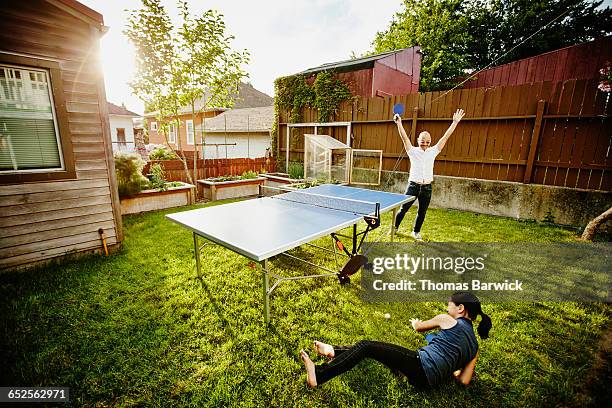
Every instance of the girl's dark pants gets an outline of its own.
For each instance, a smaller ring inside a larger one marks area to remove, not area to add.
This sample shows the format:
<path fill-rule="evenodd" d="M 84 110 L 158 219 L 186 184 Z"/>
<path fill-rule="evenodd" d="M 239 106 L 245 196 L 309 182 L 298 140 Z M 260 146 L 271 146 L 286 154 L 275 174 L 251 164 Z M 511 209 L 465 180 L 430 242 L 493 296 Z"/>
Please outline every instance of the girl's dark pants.
<path fill-rule="evenodd" d="M 415 196 L 417 199 L 403 205 L 395 220 L 395 229 L 399 228 L 401 222 L 413 203 L 418 200 L 418 211 L 413 230 L 415 232 L 420 232 L 423 222 L 424 222 L 426 213 L 431 200 L 432 190 L 432 184 L 420 184 L 413 182 L 409 182 L 408 189 L 407 187 L 406 195 Z"/>
<path fill-rule="evenodd" d="M 345 372 L 352 368 L 365 358 L 371 358 L 385 365 L 393 371 L 398 371 L 406 376 L 410 383 L 419 386 L 427 386 L 427 380 L 424 372 L 417 352 L 394 344 L 364 340 L 359 342 L 352 346 L 334 346 L 335 357 L 327 363 L 315 366 L 316 379 L 317 385 L 321 385 L 332 378 Z"/>

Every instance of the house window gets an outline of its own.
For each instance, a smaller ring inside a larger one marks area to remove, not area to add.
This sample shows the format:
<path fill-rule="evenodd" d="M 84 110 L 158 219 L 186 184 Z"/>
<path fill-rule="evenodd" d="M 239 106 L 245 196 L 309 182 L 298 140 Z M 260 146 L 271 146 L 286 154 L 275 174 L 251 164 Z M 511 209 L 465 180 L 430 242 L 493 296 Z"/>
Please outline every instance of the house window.
<path fill-rule="evenodd" d="M 194 133 L 193 120 L 186 120 L 186 126 L 187 140 L 187 144 L 192 145 L 194 145 Z"/>
<path fill-rule="evenodd" d="M 45 172 L 65 169 L 62 149 L 48 71 L 34 68 L 9 65 L 0 65 L 0 173 L 5 174 L 10 173 Z"/>
<path fill-rule="evenodd" d="M 0 184 L 15 184 L 19 183 L 68 179 L 76 179 L 76 174 L 70 129 L 68 123 L 60 65 L 57 61 L 10 54 L 0 51 Z"/>
<path fill-rule="evenodd" d="M 172 123 L 169 126 L 168 143 L 176 143 L 176 125 Z"/>
<path fill-rule="evenodd" d="M 117 128 L 116 131 L 116 139 L 120 146 L 125 146 L 126 144 L 125 132 L 125 128 Z"/>
<path fill-rule="evenodd" d="M 157 131 L 157 122 L 151 122 L 151 130 L 156 131 Z"/>

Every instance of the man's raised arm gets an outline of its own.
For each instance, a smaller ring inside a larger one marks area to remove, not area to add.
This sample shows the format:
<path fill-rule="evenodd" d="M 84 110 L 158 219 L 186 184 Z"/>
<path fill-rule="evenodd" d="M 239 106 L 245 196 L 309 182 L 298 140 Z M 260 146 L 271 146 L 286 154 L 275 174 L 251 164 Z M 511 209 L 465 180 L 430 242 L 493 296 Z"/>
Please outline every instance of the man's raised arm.
<path fill-rule="evenodd" d="M 400 116 L 396 113 L 393 118 L 393 119 L 397 126 L 398 130 L 399 133 L 405 147 L 406 152 L 408 153 L 408 152 L 413 146 L 410 141 L 402 124 L 402 120 Z"/>
<path fill-rule="evenodd" d="M 462 109 L 458 109 L 453 115 L 453 121 L 452 123 L 443 136 L 436 145 L 439 151 L 443 149 L 446 143 L 465 114 L 465 113 Z"/>

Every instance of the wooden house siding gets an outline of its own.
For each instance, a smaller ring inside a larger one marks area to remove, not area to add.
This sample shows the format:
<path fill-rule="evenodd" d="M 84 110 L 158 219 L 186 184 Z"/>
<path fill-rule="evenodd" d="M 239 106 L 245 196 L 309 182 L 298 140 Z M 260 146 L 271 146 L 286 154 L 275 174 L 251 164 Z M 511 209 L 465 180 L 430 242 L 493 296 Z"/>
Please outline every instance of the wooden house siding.
<path fill-rule="evenodd" d="M 171 145 L 178 149 L 178 140 L 180 137 L 180 141 L 183 151 L 194 151 L 194 144 L 188 144 L 187 139 L 186 120 L 192 120 L 191 112 L 186 114 L 179 115 L 180 125 L 177 134 L 177 142 Z M 146 119 L 149 138 L 149 143 L 167 145 L 164 137 L 159 130 L 159 122 L 156 117 L 147 117 Z M 195 114 L 194 128 L 201 126 L 204 119 L 209 119 L 223 112 L 215 110 L 215 111 L 200 112 Z M 158 130 L 151 130 L 151 122 L 158 122 Z M 196 137 L 198 134 L 196 131 Z"/>
<path fill-rule="evenodd" d="M 17 2 L 1 2 L 0 7 L 0 64 L 4 55 L 10 54 L 56 61 L 60 64 L 61 84 L 76 174 L 76 178 L 62 181 L 32 182 L 17 184 L 0 184 L 0 269 L 18 267 L 77 252 L 88 252 L 102 249 L 98 228 L 104 228 L 108 246 L 114 247 L 122 241 L 122 228 L 112 155 L 103 79 L 97 58 L 102 25 L 94 26 L 90 17 L 79 18 L 66 10 L 66 6 L 51 0 L 25 0 Z"/>

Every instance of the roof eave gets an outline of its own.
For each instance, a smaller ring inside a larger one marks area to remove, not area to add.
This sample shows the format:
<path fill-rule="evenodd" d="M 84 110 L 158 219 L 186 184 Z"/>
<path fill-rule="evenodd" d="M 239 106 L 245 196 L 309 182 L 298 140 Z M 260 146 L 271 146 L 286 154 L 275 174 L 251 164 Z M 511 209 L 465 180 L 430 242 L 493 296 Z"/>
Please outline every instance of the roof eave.
<path fill-rule="evenodd" d="M 104 34 L 109 28 L 104 25 L 103 15 L 83 4 L 75 0 L 45 0 L 56 7 L 61 9 L 81 20 L 99 29 Z"/>
<path fill-rule="evenodd" d="M 334 71 L 340 73 L 372 68 L 375 62 L 391 55 L 399 53 L 408 49 L 414 48 L 420 46 L 412 46 L 414 47 L 409 47 L 381 53 L 352 60 L 339 61 L 334 63 L 324 64 L 320 66 L 311 68 L 298 73 L 295 75 L 309 75 L 324 71 Z"/>

